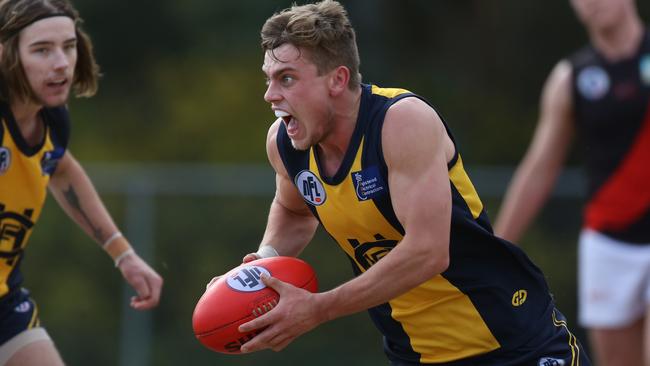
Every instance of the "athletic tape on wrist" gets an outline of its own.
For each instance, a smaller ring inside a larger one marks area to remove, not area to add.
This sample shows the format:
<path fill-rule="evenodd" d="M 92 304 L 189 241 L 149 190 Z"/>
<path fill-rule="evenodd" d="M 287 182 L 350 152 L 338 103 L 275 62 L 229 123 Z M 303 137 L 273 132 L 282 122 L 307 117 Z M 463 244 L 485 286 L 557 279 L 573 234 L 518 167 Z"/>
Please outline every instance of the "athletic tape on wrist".
<path fill-rule="evenodd" d="M 265 245 L 260 247 L 256 253 L 256 254 L 262 258 L 266 258 L 270 257 L 279 256 L 279 253 L 272 246 L 268 245 Z"/>
<path fill-rule="evenodd" d="M 112 243 L 115 240 L 121 237 L 123 237 L 123 234 L 119 231 L 118 231 L 113 234 L 102 244 L 102 248 L 106 249 L 106 247 Z"/>
<path fill-rule="evenodd" d="M 128 249 L 119 255 L 114 259 L 114 263 L 116 268 L 119 267 L 120 263 L 128 256 L 132 254 L 134 254 L 134 250 L 131 248 Z"/>
<path fill-rule="evenodd" d="M 119 264 L 117 259 L 121 260 L 129 254 L 133 252 L 133 250 L 131 246 L 124 236 L 118 232 L 109 237 L 106 241 L 102 246 L 102 247 L 116 263 L 116 267 Z"/>

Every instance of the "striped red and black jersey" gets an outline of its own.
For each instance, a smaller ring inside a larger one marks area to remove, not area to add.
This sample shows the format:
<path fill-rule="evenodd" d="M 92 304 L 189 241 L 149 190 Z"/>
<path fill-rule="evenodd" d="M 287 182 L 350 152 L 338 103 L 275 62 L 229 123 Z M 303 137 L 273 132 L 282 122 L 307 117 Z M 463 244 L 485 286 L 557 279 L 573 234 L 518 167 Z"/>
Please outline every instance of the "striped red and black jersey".
<path fill-rule="evenodd" d="M 634 56 L 611 63 L 592 46 L 588 45 L 571 56 L 574 108 L 574 116 L 586 169 L 588 184 L 588 195 L 584 213 L 584 227 L 596 230 L 614 238 L 628 242 L 650 244 L 650 33 L 646 32 Z"/>

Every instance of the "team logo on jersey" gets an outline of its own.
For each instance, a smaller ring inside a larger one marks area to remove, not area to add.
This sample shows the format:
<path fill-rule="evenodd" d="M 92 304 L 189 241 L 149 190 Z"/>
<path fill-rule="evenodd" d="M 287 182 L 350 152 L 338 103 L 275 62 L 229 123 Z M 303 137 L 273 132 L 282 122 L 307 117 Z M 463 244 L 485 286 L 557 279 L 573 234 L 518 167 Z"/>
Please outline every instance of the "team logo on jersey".
<path fill-rule="evenodd" d="M 22 253 L 23 247 L 23 243 L 30 229 L 33 227 L 34 223 L 31 219 L 33 213 L 33 209 L 27 209 L 21 214 L 9 211 L 5 211 L 5 206 L 0 203 L 0 260 L 6 260 L 6 263 L 11 266 L 15 263 L 17 257 Z"/>
<path fill-rule="evenodd" d="M 57 147 L 53 150 L 45 152 L 41 160 L 42 175 L 51 175 L 54 171 L 59 161 L 64 155 L 65 149 Z"/>
<path fill-rule="evenodd" d="M 322 183 L 315 174 L 308 170 L 304 170 L 296 175 L 294 182 L 304 199 L 309 203 L 315 206 L 320 206 L 326 201 L 326 193 Z"/>
<path fill-rule="evenodd" d="M 373 198 L 379 195 L 385 191 L 385 186 L 376 166 L 372 166 L 362 170 L 351 173 L 352 179 L 355 189 L 355 191 L 359 201 L 364 201 L 370 198 Z"/>
<path fill-rule="evenodd" d="M 363 243 L 356 239 L 348 239 L 348 241 L 354 250 L 355 261 L 366 270 L 368 269 L 386 255 L 397 245 L 398 241 L 396 240 L 387 240 L 380 234 L 375 234 L 374 237 L 377 241 L 363 242 Z"/>
<path fill-rule="evenodd" d="M 0 147 L 0 175 L 4 174 L 9 168 L 11 163 L 11 152 L 8 148 L 2 147 Z"/>
<path fill-rule="evenodd" d="M 541 357 L 538 362 L 538 366 L 563 366 L 565 365 L 565 361 L 561 359 L 552 358 L 548 357 Z"/>
<path fill-rule="evenodd" d="M 250 265 L 252 266 L 246 266 L 227 278 L 227 285 L 231 288 L 237 291 L 250 292 L 258 291 L 265 288 L 266 286 L 261 280 L 261 275 L 264 274 L 270 276 L 270 272 L 266 269 L 260 266 Z"/>
<path fill-rule="evenodd" d="M 596 66 L 589 66 L 584 69 L 578 74 L 577 81 L 577 87 L 582 96 L 589 100 L 596 100 L 601 98 L 606 95 L 610 88 L 610 78 L 603 68 Z"/>
<path fill-rule="evenodd" d="M 642 56 L 640 60 L 639 67 L 640 78 L 643 83 L 647 85 L 650 85 L 650 54 L 646 54 Z"/>

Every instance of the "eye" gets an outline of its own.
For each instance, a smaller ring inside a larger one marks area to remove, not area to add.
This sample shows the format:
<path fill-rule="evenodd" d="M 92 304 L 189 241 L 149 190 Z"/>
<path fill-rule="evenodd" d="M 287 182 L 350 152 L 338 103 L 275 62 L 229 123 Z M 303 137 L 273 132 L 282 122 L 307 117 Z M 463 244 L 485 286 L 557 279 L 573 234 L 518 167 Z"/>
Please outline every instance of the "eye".
<path fill-rule="evenodd" d="M 50 51 L 49 48 L 44 47 L 41 47 L 33 49 L 33 52 L 38 54 L 45 55 L 49 54 Z"/>
<path fill-rule="evenodd" d="M 281 78 L 281 83 L 286 86 L 288 86 L 292 84 L 295 80 L 293 76 L 289 75 L 283 75 Z"/>

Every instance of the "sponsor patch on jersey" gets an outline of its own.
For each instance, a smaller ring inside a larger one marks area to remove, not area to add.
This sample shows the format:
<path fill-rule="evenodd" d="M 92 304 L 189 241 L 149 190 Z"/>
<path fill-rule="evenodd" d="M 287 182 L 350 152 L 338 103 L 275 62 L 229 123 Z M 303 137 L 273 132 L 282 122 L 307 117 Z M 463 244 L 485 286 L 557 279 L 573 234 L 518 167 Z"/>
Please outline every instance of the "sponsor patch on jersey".
<path fill-rule="evenodd" d="M 642 82 L 646 85 L 650 85 L 650 54 L 644 54 L 640 59 L 639 68 L 640 78 Z"/>
<path fill-rule="evenodd" d="M 59 160 L 63 157 L 65 151 L 66 150 L 60 147 L 57 147 L 53 150 L 45 152 L 41 160 L 42 175 L 51 175 L 55 170 Z"/>
<path fill-rule="evenodd" d="M 0 147 L 0 175 L 3 175 L 9 168 L 11 164 L 11 152 L 8 148 L 2 147 Z"/>
<path fill-rule="evenodd" d="M 305 200 L 309 203 L 315 206 L 320 206 L 326 201 L 326 193 L 322 183 L 318 177 L 312 172 L 308 170 L 304 170 L 297 174 L 294 180 L 294 183 Z"/>
<path fill-rule="evenodd" d="M 565 365 L 565 361 L 561 359 L 559 359 L 548 357 L 541 357 L 538 362 L 538 366 L 563 366 Z"/>
<path fill-rule="evenodd" d="M 264 274 L 270 276 L 270 272 L 266 269 L 260 266 L 250 265 L 252 266 L 246 266 L 227 278 L 227 285 L 234 290 L 244 292 L 254 292 L 266 288 L 266 286 L 261 280 L 261 275 Z"/>
<path fill-rule="evenodd" d="M 610 88 L 610 78 L 603 68 L 596 66 L 589 66 L 582 70 L 577 77 L 577 87 L 582 96 L 589 100 L 597 100 L 606 95 Z"/>
<path fill-rule="evenodd" d="M 520 306 L 524 304 L 527 298 L 527 291 L 523 289 L 520 289 L 513 294 L 512 299 L 512 305 L 516 307 Z"/>
<path fill-rule="evenodd" d="M 371 166 L 363 170 L 351 173 L 352 179 L 357 197 L 359 201 L 363 201 L 372 198 L 376 197 L 385 192 L 386 188 L 378 169 L 377 166 Z"/>
<path fill-rule="evenodd" d="M 31 305 L 29 301 L 27 299 L 19 304 L 14 308 L 14 311 L 18 313 L 24 313 L 28 312 L 31 308 Z"/>

